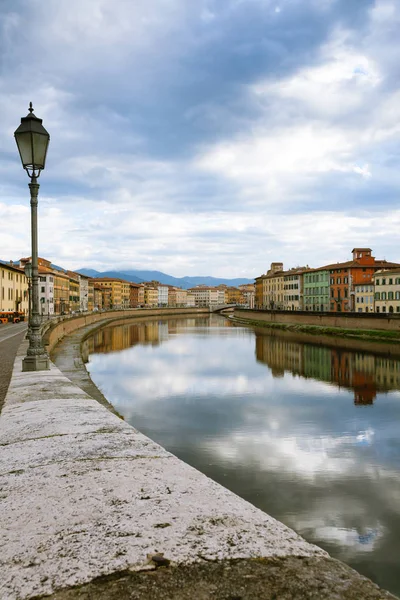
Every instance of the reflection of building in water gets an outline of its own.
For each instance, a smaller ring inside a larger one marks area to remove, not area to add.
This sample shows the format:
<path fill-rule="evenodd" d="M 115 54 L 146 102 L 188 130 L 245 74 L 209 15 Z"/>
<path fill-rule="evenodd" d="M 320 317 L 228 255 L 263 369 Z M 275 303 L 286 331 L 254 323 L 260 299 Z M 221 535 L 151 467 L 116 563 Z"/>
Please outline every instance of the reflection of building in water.
<path fill-rule="evenodd" d="M 213 323 L 221 325 L 221 317 L 213 315 L 209 316 L 204 317 L 164 319 L 156 319 L 134 324 L 115 325 L 111 325 L 98 331 L 90 338 L 85 343 L 84 351 L 87 363 L 88 354 L 97 353 L 103 353 L 119 351 L 139 344 L 144 345 L 150 344 L 157 345 L 167 340 L 171 334 L 184 333 L 188 328 L 201 327 L 211 327 Z M 223 322 L 226 326 L 231 327 L 232 323 L 227 320 Z"/>
<path fill-rule="evenodd" d="M 133 325 L 108 326 L 95 333 L 88 341 L 88 345 L 89 353 L 103 353 L 120 351 L 138 344 L 150 344 L 157 345 L 160 341 L 160 327 L 158 321 L 152 321 Z M 161 327 L 161 338 L 165 339 L 168 334 Z"/>
<path fill-rule="evenodd" d="M 400 389 L 400 362 L 396 359 L 385 357 L 376 357 L 376 381 L 380 388 L 385 390 L 396 389 Z"/>
<path fill-rule="evenodd" d="M 385 392 L 395 389 L 400 389 L 400 360 L 352 351 L 345 349 L 332 348 L 311 344 L 298 343 L 276 335 L 260 334 L 256 333 L 256 354 L 257 360 L 268 365 L 274 377 L 282 377 L 286 371 L 308 378 L 334 383 L 339 386 L 354 391 L 354 403 L 358 405 L 365 405 L 372 404 L 378 392 Z"/>
<path fill-rule="evenodd" d="M 272 371 L 273 377 L 279 377 L 283 376 L 284 372 L 288 371 L 294 374 L 302 374 L 302 348 L 300 344 L 277 337 L 267 337 L 256 335 L 256 355 L 257 359 L 269 365 Z"/>
<path fill-rule="evenodd" d="M 331 353 L 330 349 L 321 346 L 303 345 L 303 370 L 302 375 L 307 378 L 312 378 L 317 380 L 330 381 L 331 375 Z"/>

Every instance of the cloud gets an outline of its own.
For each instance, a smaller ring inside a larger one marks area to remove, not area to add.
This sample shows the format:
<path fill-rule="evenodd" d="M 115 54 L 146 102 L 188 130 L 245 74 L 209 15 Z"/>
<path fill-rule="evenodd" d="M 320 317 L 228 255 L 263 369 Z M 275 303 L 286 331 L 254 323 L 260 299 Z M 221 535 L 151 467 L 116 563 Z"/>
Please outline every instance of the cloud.
<path fill-rule="evenodd" d="M 67 267 L 111 268 L 121 261 L 121 267 L 151 267 L 176 274 L 257 275 L 264 271 L 267 262 L 284 258 L 286 266 L 293 266 L 293 249 L 289 229 L 304 250 L 296 252 L 296 262 L 312 263 L 306 224 L 303 233 L 295 229 L 294 214 L 305 224 L 312 220 L 316 231 L 325 229 L 327 211 L 332 214 L 332 225 L 346 223 L 346 238 L 325 252 L 331 256 L 340 244 L 341 254 L 332 258 L 344 260 L 355 243 L 363 218 L 368 246 L 394 260 L 398 248 L 384 239 L 385 211 L 397 209 L 400 178 L 397 167 L 400 135 L 399 68 L 395 60 L 400 8 L 387 0 L 356 2 L 341 0 L 288 0 L 284 3 L 262 0 L 245 0 L 223 4 L 210 0 L 189 3 L 183 0 L 126 3 L 121 0 L 55 1 L 19 0 L 0 6 L 0 168 L 3 204 L 24 207 L 29 201 L 24 176 L 18 162 L 13 133 L 30 100 L 51 136 L 47 167 L 42 176 L 39 200 L 41 224 L 40 253 Z M 1 257 L 25 255 L 30 240 L 11 234 L 5 222 L 0 224 Z M 370 227 L 370 216 L 378 220 L 379 226 Z"/>

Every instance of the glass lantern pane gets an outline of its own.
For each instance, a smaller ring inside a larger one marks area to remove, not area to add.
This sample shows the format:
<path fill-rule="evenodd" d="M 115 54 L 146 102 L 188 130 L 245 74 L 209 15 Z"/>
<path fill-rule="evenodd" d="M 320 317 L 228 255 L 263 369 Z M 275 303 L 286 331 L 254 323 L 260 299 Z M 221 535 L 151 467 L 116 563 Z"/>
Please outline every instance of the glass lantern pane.
<path fill-rule="evenodd" d="M 33 158 L 32 154 L 31 133 L 29 132 L 25 132 L 23 133 L 19 133 L 16 137 L 17 143 L 21 158 L 22 163 L 24 167 L 32 164 L 32 160 Z"/>
<path fill-rule="evenodd" d="M 37 168 L 43 169 L 45 166 L 46 153 L 47 149 L 48 137 L 41 134 L 33 133 L 32 138 L 33 136 L 33 165 Z"/>

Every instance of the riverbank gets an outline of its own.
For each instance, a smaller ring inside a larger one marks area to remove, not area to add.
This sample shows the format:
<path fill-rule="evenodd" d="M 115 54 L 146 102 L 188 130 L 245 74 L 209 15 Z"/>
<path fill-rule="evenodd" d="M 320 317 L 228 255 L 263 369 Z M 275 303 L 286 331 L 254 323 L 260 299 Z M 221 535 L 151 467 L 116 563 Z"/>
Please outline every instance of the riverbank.
<path fill-rule="evenodd" d="M 302 333 L 317 336 L 326 336 L 351 339 L 363 341 L 365 340 L 398 344 L 400 343 L 400 331 L 396 329 L 378 329 L 358 328 L 338 326 L 330 326 L 322 324 L 311 324 L 306 322 L 302 323 L 294 319 L 295 322 L 291 322 L 286 313 L 284 318 L 278 313 L 274 313 L 273 320 L 259 318 L 263 315 L 258 315 L 251 311 L 235 310 L 234 315 L 230 317 L 233 322 L 254 327 L 260 327 L 295 333 Z"/>
<path fill-rule="evenodd" d="M 393 597 L 342 563 L 332 559 L 321 549 L 308 543 L 291 530 L 181 461 L 113 414 L 67 378 L 52 363 L 50 372 L 22 373 L 21 362 L 27 348 L 24 341 L 19 350 L 0 423 L 0 472 L 1 482 L 0 541 L 2 548 L 0 579 L 1 598 L 16 599 L 49 597 L 60 600 L 99 598 L 179 599 L 238 598 L 280 598 L 372 599 Z"/>

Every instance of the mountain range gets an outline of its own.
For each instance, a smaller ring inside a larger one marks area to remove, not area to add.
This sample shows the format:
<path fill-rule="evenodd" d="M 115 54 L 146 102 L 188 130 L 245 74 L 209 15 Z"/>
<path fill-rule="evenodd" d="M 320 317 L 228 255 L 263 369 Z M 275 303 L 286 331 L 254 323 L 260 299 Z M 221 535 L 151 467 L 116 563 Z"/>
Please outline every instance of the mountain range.
<path fill-rule="evenodd" d="M 157 271 L 137 270 L 117 270 L 100 272 L 89 268 L 82 268 L 76 272 L 94 278 L 107 277 L 118 278 L 137 283 L 141 283 L 145 281 L 157 281 L 162 284 L 175 286 L 187 289 L 202 284 L 212 286 L 216 286 L 223 284 L 236 287 L 241 284 L 254 283 L 254 279 L 240 278 L 229 279 L 225 278 L 217 278 L 209 276 L 195 276 L 191 277 L 187 276 L 179 278 Z"/>

